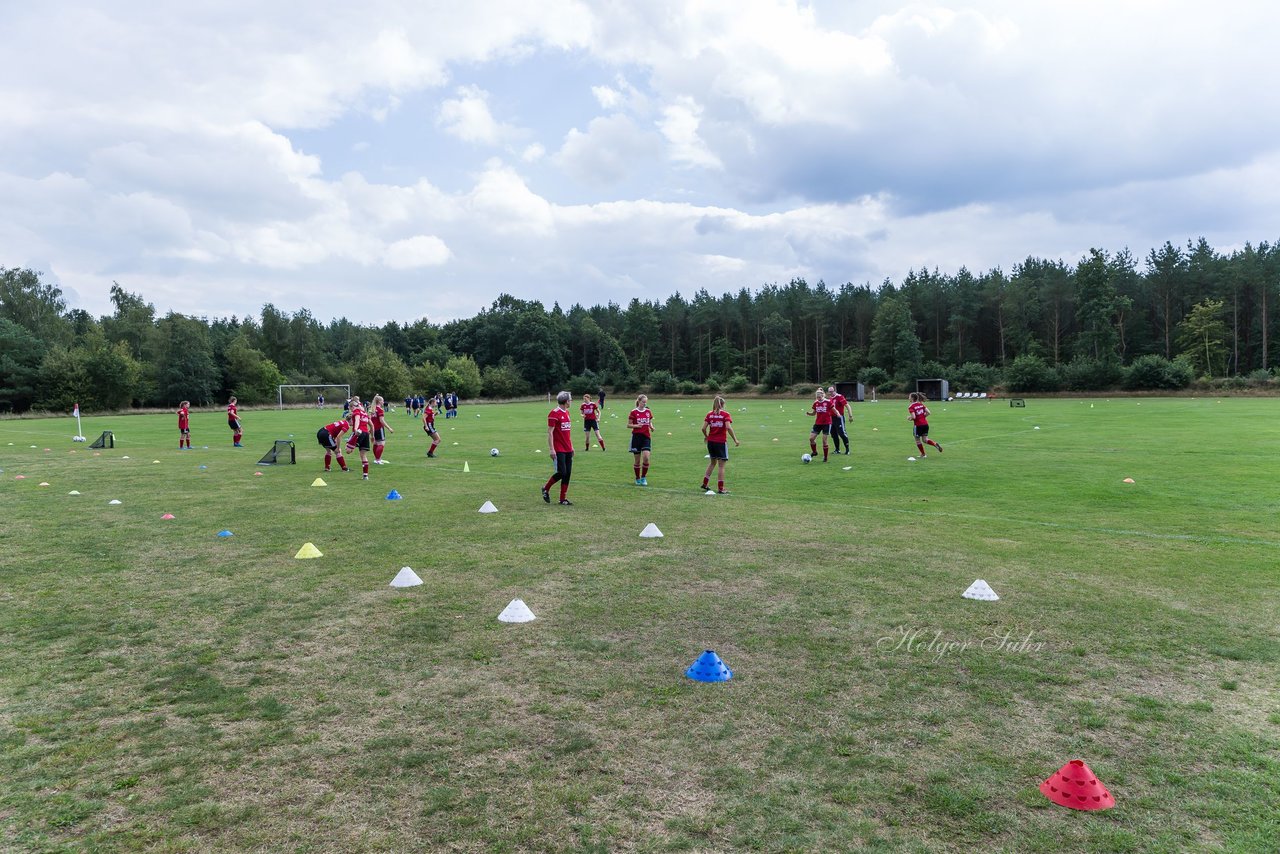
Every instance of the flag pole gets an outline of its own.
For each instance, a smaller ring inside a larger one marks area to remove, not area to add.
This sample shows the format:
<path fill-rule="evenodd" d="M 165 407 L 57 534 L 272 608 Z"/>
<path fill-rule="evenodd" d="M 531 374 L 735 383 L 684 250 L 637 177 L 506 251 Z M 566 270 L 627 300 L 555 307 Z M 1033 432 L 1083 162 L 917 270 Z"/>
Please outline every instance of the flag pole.
<path fill-rule="evenodd" d="M 74 405 L 73 413 L 77 422 L 77 430 L 75 440 L 83 442 L 85 439 L 82 432 L 79 406 L 77 401 Z"/>

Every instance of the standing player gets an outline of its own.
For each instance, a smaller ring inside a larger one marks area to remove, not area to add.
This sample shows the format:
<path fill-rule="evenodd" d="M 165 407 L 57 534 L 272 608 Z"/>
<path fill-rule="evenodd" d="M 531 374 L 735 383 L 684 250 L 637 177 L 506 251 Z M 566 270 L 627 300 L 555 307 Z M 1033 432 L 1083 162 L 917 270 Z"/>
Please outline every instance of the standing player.
<path fill-rule="evenodd" d="M 602 411 L 604 407 L 605 409 L 606 392 L 602 386 L 598 391 L 597 400 L 598 398 L 599 407 Z"/>
<path fill-rule="evenodd" d="M 384 451 L 386 432 L 394 433 L 394 429 L 390 427 L 385 417 L 384 400 L 381 395 L 375 395 L 372 405 L 373 409 L 371 418 L 373 427 L 372 435 L 374 460 L 377 465 L 385 464 L 381 457 Z"/>
<path fill-rule="evenodd" d="M 440 443 L 440 436 L 434 425 L 435 411 L 432 406 L 433 400 L 426 400 L 424 404 L 422 417 L 423 427 L 424 431 L 428 433 L 432 439 L 432 443 L 427 454 L 427 458 L 435 458 L 434 451 Z"/>
<path fill-rule="evenodd" d="M 590 393 L 583 395 L 583 402 L 580 408 L 583 419 L 585 439 L 584 451 L 590 451 L 591 435 L 593 433 L 602 452 L 606 450 L 604 443 L 598 428 L 599 406 L 593 402 Z"/>
<path fill-rule="evenodd" d="M 713 409 L 705 416 L 702 431 L 707 444 L 709 460 L 704 476 L 701 489 L 705 491 L 709 488 L 709 481 L 713 468 L 718 465 L 718 494 L 726 494 L 724 474 L 728 458 L 727 449 L 727 438 L 732 438 L 736 448 L 740 444 L 731 425 L 732 417 L 724 408 L 724 397 L 716 396 L 713 402 Z"/>
<path fill-rule="evenodd" d="M 335 454 L 341 470 L 346 473 L 349 469 L 339 445 L 339 441 L 344 433 L 350 429 L 350 424 L 345 420 L 340 420 L 318 429 L 317 436 L 318 443 L 325 449 L 324 471 L 328 473 L 331 469 L 331 461 Z"/>
<path fill-rule="evenodd" d="M 233 447 L 243 447 L 241 443 L 242 433 L 242 427 L 238 415 L 237 398 L 231 395 L 227 409 L 228 426 L 233 432 Z"/>
<path fill-rule="evenodd" d="M 179 445 L 179 449 L 190 449 L 189 409 L 190 401 L 183 400 L 177 412 L 178 418 L 178 427 L 180 434 Z"/>
<path fill-rule="evenodd" d="M 548 426 L 547 433 L 549 450 L 554 456 L 556 471 L 544 485 L 541 492 L 544 502 L 550 503 L 550 489 L 555 483 L 560 482 L 560 495 L 559 504 L 563 506 L 571 506 L 572 502 L 567 499 L 567 490 L 570 482 L 573 457 L 572 423 L 568 408 L 572 397 L 569 391 L 561 391 L 557 396 L 557 407 L 549 412 L 547 422 Z"/>
<path fill-rule="evenodd" d="M 827 392 L 832 405 L 831 433 L 835 447 L 835 453 L 839 454 L 841 440 L 843 440 L 845 448 L 844 454 L 849 456 L 850 450 L 849 440 L 846 428 L 846 413 L 848 409 L 848 400 L 838 392 L 835 386 L 829 386 Z"/>
<path fill-rule="evenodd" d="M 352 433 L 345 446 L 348 452 L 358 449 L 362 465 L 362 475 L 364 480 L 368 480 L 368 472 L 369 466 L 368 453 L 370 446 L 370 433 L 372 429 L 372 421 L 369 415 L 364 409 L 358 396 L 353 396 L 350 414 Z"/>
<path fill-rule="evenodd" d="M 816 391 L 815 400 L 807 414 L 815 416 L 815 422 L 809 438 L 812 455 L 817 456 L 816 440 L 817 435 L 822 434 L 823 462 L 827 462 L 829 451 L 828 436 L 831 430 L 832 414 L 832 402 L 826 399 L 824 390 L 819 387 Z"/>
<path fill-rule="evenodd" d="M 628 429 L 632 429 L 632 435 L 630 451 L 634 456 L 635 484 L 643 486 L 647 485 L 647 473 L 650 468 L 652 424 L 652 414 L 647 405 L 647 396 L 641 393 L 636 401 L 635 407 L 628 416 Z"/>
<path fill-rule="evenodd" d="M 912 392 L 909 396 L 910 403 L 908 420 L 912 421 L 914 438 L 921 458 L 926 456 L 924 447 L 925 443 L 935 447 L 939 453 L 943 452 L 942 446 L 928 437 L 929 431 L 928 417 L 930 412 L 924 402 L 925 394 L 918 392 Z"/>

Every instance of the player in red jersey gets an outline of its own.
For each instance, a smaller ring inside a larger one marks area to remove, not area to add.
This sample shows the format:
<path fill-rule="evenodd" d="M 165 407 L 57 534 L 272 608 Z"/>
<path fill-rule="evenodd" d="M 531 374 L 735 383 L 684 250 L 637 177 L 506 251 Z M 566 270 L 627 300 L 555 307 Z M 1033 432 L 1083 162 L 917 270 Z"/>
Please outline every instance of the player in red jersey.
<path fill-rule="evenodd" d="M 928 436 L 929 432 L 928 416 L 930 412 L 924 402 L 925 394 L 913 391 L 909 396 L 910 401 L 908 418 L 913 424 L 913 433 L 921 459 L 926 456 L 924 446 L 926 444 L 933 446 L 942 454 L 943 449 L 941 445 Z"/>
<path fill-rule="evenodd" d="M 630 451 L 633 455 L 636 485 L 647 485 L 647 473 L 650 468 L 652 424 L 652 414 L 647 405 L 647 396 L 641 393 L 636 401 L 635 408 L 629 413 L 627 427 L 632 430 L 632 435 Z"/>
<path fill-rule="evenodd" d="M 834 385 L 827 388 L 827 396 L 832 405 L 831 436 L 832 434 L 836 454 L 840 454 L 840 445 L 842 439 L 845 447 L 844 455 L 848 455 L 850 451 L 849 439 L 846 428 L 846 414 L 848 410 L 848 403 L 847 398 L 838 392 Z"/>
<path fill-rule="evenodd" d="M 580 407 L 580 411 L 583 417 L 585 440 L 585 451 L 589 451 L 591 442 L 591 434 L 594 432 L 598 445 L 602 451 L 606 450 L 603 440 L 598 427 L 598 420 L 600 407 L 592 401 L 592 397 L 589 393 L 583 395 L 583 402 Z"/>
<path fill-rule="evenodd" d="M 432 438 L 432 443 L 427 454 L 427 458 L 434 458 L 436 449 L 440 443 L 440 436 L 434 425 L 434 420 L 436 412 L 432 405 L 433 401 L 429 400 L 424 403 L 422 419 L 424 431 Z"/>
<path fill-rule="evenodd" d="M 541 492 L 544 502 L 550 503 L 550 489 L 555 483 L 560 482 L 560 495 L 559 504 L 563 506 L 571 506 L 572 502 L 567 499 L 567 490 L 570 482 L 573 456 L 573 445 L 571 416 L 568 410 L 572 397 L 569 391 L 561 391 L 557 396 L 557 406 L 549 412 L 547 419 L 547 434 L 549 450 L 554 457 L 556 471 L 544 485 Z"/>
<path fill-rule="evenodd" d="M 724 408 L 724 397 L 715 396 L 712 409 L 705 417 L 702 431 L 707 444 L 709 460 L 704 476 L 701 489 L 707 491 L 712 470 L 718 465 L 718 494 L 726 494 L 724 472 L 728 458 L 727 447 L 727 439 L 731 437 L 736 448 L 740 444 L 731 425 L 732 417 Z"/>
<path fill-rule="evenodd" d="M 384 451 L 386 432 L 394 433 L 394 429 L 390 427 L 385 417 L 384 400 L 381 395 L 374 395 L 371 418 L 373 428 L 372 433 L 374 461 L 378 465 L 385 464 L 381 457 Z"/>
<path fill-rule="evenodd" d="M 358 396 L 353 396 L 350 417 L 352 433 L 345 446 L 348 452 L 358 449 L 362 465 L 363 480 L 368 480 L 368 471 L 369 467 L 368 452 L 370 448 L 370 435 L 373 427 L 371 418 L 363 407 Z"/>
<path fill-rule="evenodd" d="M 231 395 L 227 409 L 227 415 L 229 428 L 233 431 L 233 447 L 242 447 L 241 441 L 242 435 L 242 426 L 238 415 L 237 398 Z"/>
<path fill-rule="evenodd" d="M 832 412 L 831 402 L 826 397 L 823 388 L 817 388 L 812 408 L 806 412 L 816 418 L 809 439 L 812 455 L 817 456 L 816 437 L 822 434 L 823 461 L 827 462 L 829 453 L 828 436 L 831 430 Z"/>
<path fill-rule="evenodd" d="M 189 401 L 184 400 L 177 411 L 178 419 L 178 427 L 180 434 L 179 445 L 179 449 L 190 449 L 189 409 L 190 405 Z"/>
<path fill-rule="evenodd" d="M 343 473 L 349 471 L 339 444 L 341 438 L 350 428 L 349 422 L 345 420 L 340 420 L 318 429 L 317 436 L 318 443 L 325 449 L 324 471 L 329 472 L 331 468 L 331 459 L 336 455 L 337 461 Z"/>

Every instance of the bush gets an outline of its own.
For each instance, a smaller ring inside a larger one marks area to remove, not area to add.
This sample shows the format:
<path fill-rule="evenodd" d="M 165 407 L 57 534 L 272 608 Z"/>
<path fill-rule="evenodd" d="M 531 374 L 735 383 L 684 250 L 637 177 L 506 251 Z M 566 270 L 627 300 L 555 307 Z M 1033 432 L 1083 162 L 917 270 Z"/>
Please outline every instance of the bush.
<path fill-rule="evenodd" d="M 736 374 L 729 378 L 724 387 L 728 392 L 739 393 L 747 390 L 750 386 L 749 379 L 744 375 L 740 374 Z"/>
<path fill-rule="evenodd" d="M 858 375 L 858 381 L 864 384 L 868 389 L 873 388 L 878 390 L 889 391 L 888 385 L 890 381 L 890 377 L 884 369 L 874 366 L 869 366 L 861 370 Z"/>
<path fill-rule="evenodd" d="M 768 366 L 761 377 L 761 383 L 767 390 L 776 392 L 785 388 L 788 384 L 789 378 L 788 373 L 785 367 L 777 362 Z"/>
<path fill-rule="evenodd" d="M 718 373 L 713 373 L 705 380 L 705 386 L 708 391 L 715 392 L 721 391 L 724 387 L 725 381 L 722 375 Z"/>
<path fill-rule="evenodd" d="M 987 391 L 999 383 L 999 374 L 996 369 L 979 363 L 969 362 L 951 370 L 951 384 L 954 391 L 977 392 Z"/>
<path fill-rule="evenodd" d="M 702 393 L 702 385 L 690 380 L 686 380 L 678 383 L 677 390 L 682 395 L 697 395 Z"/>
<path fill-rule="evenodd" d="M 1125 368 L 1115 360 L 1097 360 L 1085 357 L 1078 357 L 1062 368 L 1063 383 L 1068 390 L 1077 391 L 1094 391 L 1115 388 L 1125 380 Z"/>
<path fill-rule="evenodd" d="M 1259 369 L 1247 374 L 1246 379 L 1250 386 L 1261 388 L 1270 385 L 1274 379 L 1270 370 L 1264 369 Z"/>
<path fill-rule="evenodd" d="M 578 397 L 584 394 L 596 394 L 602 385 L 601 378 L 591 370 L 587 369 L 581 374 L 571 377 L 567 383 L 568 390 Z"/>
<path fill-rule="evenodd" d="M 1048 392 L 1057 391 L 1062 384 L 1057 369 L 1049 365 L 1040 356 L 1030 355 L 1022 355 L 1015 359 L 1006 371 L 1006 386 L 1010 392 Z"/>
<path fill-rule="evenodd" d="M 482 394 L 489 398 L 515 398 L 528 393 L 530 387 L 511 360 L 504 358 L 499 364 L 486 366 L 482 372 Z"/>
<path fill-rule="evenodd" d="M 658 394 L 670 394 L 676 392 L 678 388 L 678 384 L 674 375 L 668 371 L 656 370 L 648 374 L 647 383 L 651 392 Z"/>
<path fill-rule="evenodd" d="M 1189 363 L 1181 359 L 1171 361 L 1158 355 L 1151 354 L 1138 357 L 1125 371 L 1123 386 L 1129 390 L 1160 389 L 1181 389 L 1190 385 L 1194 377 L 1194 371 Z"/>

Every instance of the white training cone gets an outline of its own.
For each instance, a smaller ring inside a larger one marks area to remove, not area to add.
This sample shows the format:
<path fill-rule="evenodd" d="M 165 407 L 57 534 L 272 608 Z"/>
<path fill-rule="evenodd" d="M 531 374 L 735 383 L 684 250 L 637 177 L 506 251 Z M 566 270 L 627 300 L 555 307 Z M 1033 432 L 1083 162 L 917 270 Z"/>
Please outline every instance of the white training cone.
<path fill-rule="evenodd" d="M 639 536 L 642 538 L 663 538 L 663 534 L 654 523 L 648 523 Z"/>
<path fill-rule="evenodd" d="M 716 495 L 715 491 L 709 489 L 703 494 L 706 495 Z"/>
<path fill-rule="evenodd" d="M 68 495 L 78 496 L 82 494 L 77 490 L 73 490 L 68 493 Z"/>
<path fill-rule="evenodd" d="M 976 579 L 962 595 L 965 598 L 986 601 L 996 601 L 1000 598 L 984 579 Z"/>
<path fill-rule="evenodd" d="M 498 512 L 498 508 L 493 505 L 491 501 L 485 501 L 483 505 L 480 507 L 478 512 L 487 514 L 490 513 L 494 513 Z"/>
<path fill-rule="evenodd" d="M 109 505 L 118 505 L 122 504 L 121 500 L 113 499 L 108 502 Z"/>
<path fill-rule="evenodd" d="M 908 461 L 912 462 L 917 461 L 915 457 L 913 456 L 907 458 L 907 462 Z"/>
<path fill-rule="evenodd" d="M 521 599 L 517 598 L 512 600 L 503 610 L 498 617 L 499 621 L 510 623 L 522 623 L 532 621 L 536 619 L 535 615 Z"/>
<path fill-rule="evenodd" d="M 402 567 L 389 586 L 400 588 L 420 585 L 424 582 L 420 578 L 409 566 Z"/>

